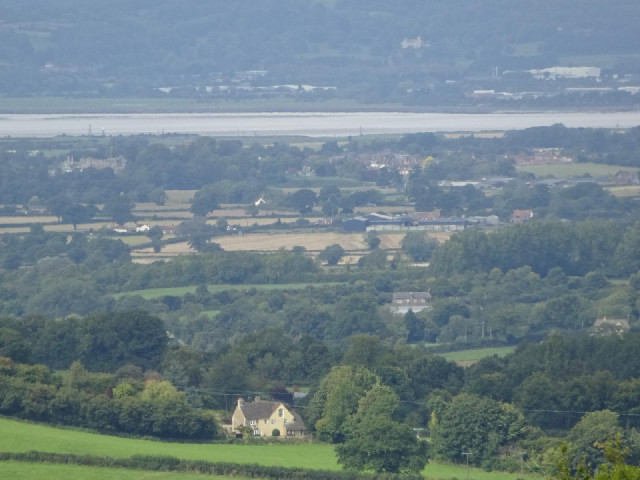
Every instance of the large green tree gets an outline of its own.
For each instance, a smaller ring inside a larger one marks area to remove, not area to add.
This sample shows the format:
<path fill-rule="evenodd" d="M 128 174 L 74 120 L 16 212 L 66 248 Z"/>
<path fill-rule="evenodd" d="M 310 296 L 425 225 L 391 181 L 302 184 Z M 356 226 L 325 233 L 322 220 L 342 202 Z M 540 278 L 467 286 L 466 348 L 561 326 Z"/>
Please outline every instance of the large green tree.
<path fill-rule="evenodd" d="M 318 255 L 318 259 L 322 261 L 326 261 L 328 265 L 337 265 L 341 258 L 345 255 L 345 251 L 341 245 L 337 244 L 332 245 L 328 246 Z"/>
<path fill-rule="evenodd" d="M 453 398 L 448 404 L 440 417 L 434 417 L 431 425 L 432 443 L 435 452 L 439 457 L 450 461 L 461 462 L 465 460 L 464 453 L 471 453 L 469 460 L 476 465 L 489 464 L 500 449 L 514 442 L 523 436 L 525 431 L 525 421 L 521 413 L 511 405 L 498 402 L 484 397 L 463 393 Z"/>
<path fill-rule="evenodd" d="M 85 320 L 84 331 L 80 343 L 80 356 L 83 363 L 89 370 L 104 371 L 114 371 L 125 364 L 132 363 L 146 369 L 158 369 L 167 345 L 168 340 L 162 320 L 145 312 L 132 311 L 130 312 L 98 313 L 89 315 Z"/>
<path fill-rule="evenodd" d="M 399 399 L 391 388 L 377 383 L 360 399 L 357 412 L 349 418 L 349 432 L 345 443 L 336 447 L 338 462 L 347 469 L 397 473 L 402 472 L 419 473 L 427 462 L 427 454 L 426 443 L 418 440 L 415 433 L 408 425 L 395 421 L 393 417 L 399 405 Z"/>
<path fill-rule="evenodd" d="M 359 401 L 365 394 L 379 379 L 375 374 L 363 367 L 339 366 L 332 369 L 322 380 L 310 403 L 306 413 L 307 421 L 316 431 L 321 440 L 337 443 L 344 441 L 348 427 L 346 423 L 348 418 L 357 411 Z"/>
<path fill-rule="evenodd" d="M 430 238 L 423 232 L 408 232 L 401 242 L 402 250 L 410 256 L 415 262 L 421 262 L 430 261 L 432 254 L 438 246 L 438 242 L 436 239 Z"/>
<path fill-rule="evenodd" d="M 196 215 L 204 217 L 211 211 L 219 207 L 219 194 L 217 188 L 213 185 L 207 185 L 197 192 L 195 194 L 192 200 L 190 211 Z"/>
<path fill-rule="evenodd" d="M 606 442 L 613 442 L 618 436 L 622 436 L 623 430 L 618 424 L 619 418 L 618 414 L 609 410 L 603 410 L 588 413 L 571 429 L 567 436 L 567 440 L 569 443 L 569 455 L 571 463 L 574 467 L 583 462 L 592 469 L 596 467 L 605 461 L 605 456 L 602 448 L 598 448 Z"/>
<path fill-rule="evenodd" d="M 113 196 L 113 197 L 106 202 L 103 208 L 104 213 L 112 218 L 114 222 L 120 225 L 133 220 L 135 218 L 131 211 L 134 208 L 135 204 L 129 195 L 123 194 Z"/>
<path fill-rule="evenodd" d="M 285 200 L 286 205 L 298 211 L 302 214 L 310 212 L 313 208 L 317 201 L 317 197 L 316 193 L 309 189 L 301 189 L 288 195 Z"/>

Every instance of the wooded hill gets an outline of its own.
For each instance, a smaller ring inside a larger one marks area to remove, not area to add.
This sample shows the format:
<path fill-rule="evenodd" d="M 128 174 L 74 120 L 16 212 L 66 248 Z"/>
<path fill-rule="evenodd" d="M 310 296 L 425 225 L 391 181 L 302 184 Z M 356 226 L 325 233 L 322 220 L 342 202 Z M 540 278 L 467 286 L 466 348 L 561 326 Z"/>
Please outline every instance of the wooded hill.
<path fill-rule="evenodd" d="M 637 74 L 640 70 L 640 40 L 634 20 L 638 15 L 638 4 L 632 0 L 582 1 L 578 9 L 574 1 L 538 2 L 495 0 L 451 2 L 406 0 L 393 5 L 383 1 L 310 1 L 271 0 L 259 2 L 137 1 L 107 0 L 94 5 L 75 0 L 29 0 L 4 7 L 0 35 L 0 92 L 13 96 L 52 95 L 109 96 L 163 96 L 157 87 L 170 88 L 174 97 L 204 95 L 207 86 L 226 85 L 225 95 L 246 95 L 246 88 L 283 86 L 277 96 L 305 93 L 317 101 L 331 96 L 366 103 L 395 101 L 410 105 L 455 105 L 464 102 L 464 94 L 487 87 L 483 80 L 504 72 L 551 67 L 556 65 L 600 67 L 619 74 Z M 515 83 L 531 91 L 531 82 L 516 75 Z M 300 86 L 337 87 L 337 91 L 320 89 L 312 93 Z M 576 101 L 583 103 L 598 102 L 596 97 Z M 500 81 L 490 88 L 502 88 Z"/>

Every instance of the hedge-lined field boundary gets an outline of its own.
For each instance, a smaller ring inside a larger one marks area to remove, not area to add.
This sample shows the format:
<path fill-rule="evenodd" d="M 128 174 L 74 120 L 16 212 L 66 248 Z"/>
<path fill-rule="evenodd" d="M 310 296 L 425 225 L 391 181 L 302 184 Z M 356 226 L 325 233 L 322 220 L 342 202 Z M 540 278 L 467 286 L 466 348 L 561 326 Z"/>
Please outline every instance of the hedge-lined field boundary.
<path fill-rule="evenodd" d="M 0 452 L 0 461 L 11 461 L 35 463 L 69 464 L 76 465 L 167 472 L 182 472 L 250 478 L 258 478 L 278 480 L 424 480 L 420 475 L 372 474 L 338 471 L 316 470 L 275 466 L 266 466 L 255 464 L 244 464 L 221 462 L 211 462 L 195 460 L 185 460 L 169 456 L 135 455 L 128 458 L 118 458 L 103 456 L 52 453 L 35 451 L 27 452 Z"/>

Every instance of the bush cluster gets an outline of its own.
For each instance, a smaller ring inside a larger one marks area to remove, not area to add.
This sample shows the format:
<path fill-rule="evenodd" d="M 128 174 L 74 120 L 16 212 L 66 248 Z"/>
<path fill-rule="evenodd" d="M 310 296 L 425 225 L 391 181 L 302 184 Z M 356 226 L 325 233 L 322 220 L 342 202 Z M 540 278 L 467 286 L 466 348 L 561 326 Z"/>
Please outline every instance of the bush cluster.
<path fill-rule="evenodd" d="M 193 408 L 188 402 L 184 393 L 177 391 L 169 382 L 147 381 L 139 392 L 125 381 L 113 389 L 109 382 L 109 377 L 83 372 L 87 377 L 86 381 L 72 383 L 66 378 L 62 383 L 44 366 L 11 365 L 4 362 L 5 368 L 0 373 L 0 414 L 38 421 L 85 427 L 105 432 L 115 432 L 138 435 L 151 435 L 171 439 L 210 440 L 217 435 L 217 425 L 211 413 Z M 91 391 L 100 389 L 96 377 L 103 378 L 106 385 L 101 392 Z M 92 386 L 90 380 L 97 385 Z"/>

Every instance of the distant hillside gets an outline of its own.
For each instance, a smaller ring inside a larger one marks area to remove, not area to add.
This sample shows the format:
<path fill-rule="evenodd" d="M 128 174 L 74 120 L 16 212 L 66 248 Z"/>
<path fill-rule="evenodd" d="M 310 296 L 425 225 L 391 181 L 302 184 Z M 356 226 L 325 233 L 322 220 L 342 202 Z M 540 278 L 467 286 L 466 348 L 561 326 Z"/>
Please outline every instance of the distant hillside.
<path fill-rule="evenodd" d="M 318 97 L 335 96 L 354 98 L 364 102 L 406 100 L 412 95 L 423 103 L 436 100 L 421 98 L 434 95 L 440 103 L 457 103 L 461 94 L 488 87 L 487 81 L 506 72 L 588 64 L 626 75 L 640 74 L 640 33 L 637 28 L 640 6 L 635 0 L 539 0 L 535 2 L 520 0 L 403 0 L 397 3 L 379 0 L 267 0 L 257 1 L 141 0 L 104 0 L 97 2 L 70 0 L 26 0 L 4 4 L 0 29 L 0 94 L 11 96 L 50 95 L 103 96 L 144 95 L 241 95 L 251 92 L 269 95 L 304 93 Z M 332 89 L 311 89 L 318 86 Z"/>

